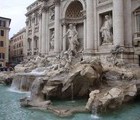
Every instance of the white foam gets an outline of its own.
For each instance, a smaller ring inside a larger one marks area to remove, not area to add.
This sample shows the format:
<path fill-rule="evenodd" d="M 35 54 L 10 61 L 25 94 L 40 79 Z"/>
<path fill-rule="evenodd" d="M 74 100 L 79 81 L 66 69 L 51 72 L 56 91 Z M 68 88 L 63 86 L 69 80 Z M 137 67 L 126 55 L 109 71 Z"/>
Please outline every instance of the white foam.
<path fill-rule="evenodd" d="M 24 91 L 20 91 L 16 89 L 11 87 L 12 88 L 8 88 L 8 91 L 11 92 L 22 94 L 28 94 L 30 97 L 30 92 Z"/>
<path fill-rule="evenodd" d="M 43 68 L 37 68 L 28 73 L 17 73 L 16 75 L 29 76 L 42 76 L 46 75 L 47 72 L 48 71 Z"/>
<path fill-rule="evenodd" d="M 99 120 L 101 118 L 97 115 L 91 115 L 91 120 Z"/>

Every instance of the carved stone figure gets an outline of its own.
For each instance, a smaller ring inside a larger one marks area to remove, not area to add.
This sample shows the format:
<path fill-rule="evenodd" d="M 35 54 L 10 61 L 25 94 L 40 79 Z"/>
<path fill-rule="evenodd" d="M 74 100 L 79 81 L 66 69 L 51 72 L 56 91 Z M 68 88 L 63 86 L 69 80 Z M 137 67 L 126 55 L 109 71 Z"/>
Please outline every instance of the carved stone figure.
<path fill-rule="evenodd" d="M 50 17 L 49 15 L 50 22 L 53 21 L 54 21 L 55 13 L 54 8 L 51 8 L 50 11 Z"/>
<path fill-rule="evenodd" d="M 67 31 L 66 35 L 63 37 L 67 36 L 69 41 L 69 47 L 68 51 L 70 51 L 76 53 L 77 53 L 77 46 L 79 45 L 78 38 L 78 33 L 75 26 L 72 24 L 71 25 L 70 23 L 69 28 Z"/>
<path fill-rule="evenodd" d="M 50 49 L 53 50 L 54 48 L 54 31 L 53 31 L 50 38 Z"/>
<path fill-rule="evenodd" d="M 64 66 L 65 69 L 68 70 L 71 68 L 72 58 L 72 53 L 70 52 L 69 54 L 67 50 L 64 54 L 65 65 Z"/>
<path fill-rule="evenodd" d="M 108 58 L 107 56 L 107 61 L 111 63 L 113 63 L 114 66 L 123 66 L 124 65 L 124 61 L 123 63 L 122 59 L 120 59 L 118 55 L 124 52 L 124 48 L 122 48 L 122 47 L 118 45 L 114 47 L 111 51 L 111 54 Z"/>
<path fill-rule="evenodd" d="M 101 32 L 102 44 L 107 43 L 112 43 L 113 41 L 113 34 L 111 30 L 112 28 L 112 19 L 109 15 L 105 15 L 105 19 L 104 23 L 101 28 L 100 31 Z"/>

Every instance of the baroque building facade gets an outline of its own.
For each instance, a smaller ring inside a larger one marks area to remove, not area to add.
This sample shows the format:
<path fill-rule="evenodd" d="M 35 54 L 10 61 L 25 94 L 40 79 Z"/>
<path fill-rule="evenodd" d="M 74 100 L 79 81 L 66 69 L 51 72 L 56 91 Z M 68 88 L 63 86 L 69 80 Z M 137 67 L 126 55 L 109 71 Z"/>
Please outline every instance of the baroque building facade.
<path fill-rule="evenodd" d="M 0 17 L 0 67 L 4 67 L 8 64 L 9 60 L 9 33 L 10 29 L 9 26 L 10 28 L 11 19 L 10 18 Z"/>
<path fill-rule="evenodd" d="M 22 29 L 11 37 L 9 44 L 9 49 L 10 47 L 9 52 L 9 56 L 10 60 L 9 58 L 10 63 L 15 64 L 17 64 L 23 61 L 25 54 L 26 56 L 25 50 L 26 52 L 25 48 L 26 50 L 26 41 L 25 43 L 26 39 L 26 29 L 24 28 Z"/>
<path fill-rule="evenodd" d="M 26 16 L 27 17 L 26 24 L 26 53 L 28 56 L 40 54 L 46 54 L 49 56 L 54 56 L 61 52 L 69 49 L 69 46 L 71 46 L 71 49 L 77 49 L 77 51 L 82 51 L 85 58 L 90 56 L 98 56 L 104 61 L 109 54 L 112 49 L 116 46 L 120 46 L 125 50 L 120 54 L 120 58 L 130 63 L 140 64 L 140 43 L 139 45 L 140 39 L 140 0 L 38 0 L 34 2 L 34 3 L 27 7 L 27 11 Z M 73 43 L 71 43 L 70 39 L 73 32 L 69 32 L 73 29 L 77 33 L 73 40 Z"/>

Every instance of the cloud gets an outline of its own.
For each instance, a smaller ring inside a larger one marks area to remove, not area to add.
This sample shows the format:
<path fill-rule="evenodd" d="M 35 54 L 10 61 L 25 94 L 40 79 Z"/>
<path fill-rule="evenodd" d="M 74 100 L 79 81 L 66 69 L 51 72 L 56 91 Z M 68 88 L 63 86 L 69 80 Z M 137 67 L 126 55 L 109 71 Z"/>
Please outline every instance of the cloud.
<path fill-rule="evenodd" d="M 26 11 L 26 7 L 28 6 L 36 0 L 6 0 L 2 2 L 1 1 L 0 8 L 1 8 L 0 11 L 0 15 L 3 17 L 11 18 L 12 19 L 10 27 L 11 28 L 10 33 L 10 37 L 12 37 L 12 35 L 17 33 L 18 31 L 24 27 L 25 27 L 25 22 L 26 18 L 25 15 Z"/>

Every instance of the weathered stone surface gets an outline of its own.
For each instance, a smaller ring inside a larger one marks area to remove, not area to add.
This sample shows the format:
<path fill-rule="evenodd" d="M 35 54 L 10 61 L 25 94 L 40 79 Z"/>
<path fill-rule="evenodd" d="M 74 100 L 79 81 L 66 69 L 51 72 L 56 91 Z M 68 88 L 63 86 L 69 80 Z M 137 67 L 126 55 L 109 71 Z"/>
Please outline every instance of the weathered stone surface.
<path fill-rule="evenodd" d="M 14 72 L 0 72 L 0 84 L 12 85 L 11 84 L 14 77 Z"/>
<path fill-rule="evenodd" d="M 28 73 L 29 77 L 34 71 L 34 79 L 35 79 L 30 88 L 31 94 L 30 98 L 23 99 L 21 102 L 21 106 L 30 107 L 37 107 L 46 106 L 47 110 L 48 108 L 48 102 L 46 102 L 46 100 L 51 99 L 61 99 L 66 98 L 70 99 L 87 97 L 89 95 L 90 96 L 88 101 L 85 108 L 86 110 L 90 111 L 94 108 L 96 108 L 100 111 L 102 111 L 108 109 L 113 109 L 120 106 L 121 105 L 125 102 L 132 100 L 135 96 L 137 92 L 137 89 L 135 84 L 130 84 L 134 79 L 134 75 L 131 69 L 121 68 L 116 67 L 108 66 L 103 67 L 99 59 L 97 59 L 86 61 L 73 62 L 73 61 L 78 59 L 76 57 L 73 59 L 74 56 L 72 56 L 67 53 L 67 57 L 66 58 L 63 56 L 59 56 L 55 59 L 49 62 L 49 66 L 46 65 L 46 67 L 42 67 L 32 70 L 32 72 L 23 74 L 23 79 Z M 71 114 L 71 111 L 56 110 L 52 108 L 52 109 L 56 113 L 64 115 Z M 28 83 L 28 79 L 27 81 L 21 80 L 19 84 L 20 88 L 26 89 L 26 83 Z M 41 71 L 45 71 L 43 75 L 39 78 L 36 74 Z M 33 66 L 38 62 L 30 60 L 32 61 L 28 62 L 33 65 Z M 104 84 L 102 80 L 106 80 L 106 84 Z M 67 69 L 67 65 L 68 63 L 69 67 Z M 28 65 L 26 63 L 26 65 L 24 67 Z M 50 105 L 49 108 L 51 109 Z M 41 66 L 40 63 L 39 66 Z M 126 82 L 127 84 L 124 83 Z M 97 89 L 99 90 L 94 90 Z M 91 91 L 90 95 L 89 94 Z"/>
<path fill-rule="evenodd" d="M 25 67 L 21 64 L 17 64 L 19 65 L 15 66 L 14 70 L 15 68 L 15 72 L 23 72 L 28 68 L 26 67 Z"/>
<path fill-rule="evenodd" d="M 112 88 L 109 92 L 105 93 L 103 97 L 100 99 L 101 103 L 104 105 L 109 102 L 109 100 L 113 99 L 117 99 L 119 96 L 120 98 L 120 96 L 122 92 L 122 90 L 118 88 Z"/>
<path fill-rule="evenodd" d="M 93 68 L 90 64 L 77 64 L 72 68 L 74 68 L 68 76 L 68 79 L 65 81 L 64 86 L 62 90 L 62 94 L 64 94 L 64 97 L 66 95 L 69 90 L 69 95 L 71 95 L 71 87 L 72 87 L 71 85 L 73 84 L 73 95 L 78 97 L 78 96 L 80 97 L 85 96 L 89 93 L 89 89 L 94 86 L 96 86 L 96 83 L 100 83 L 96 81 L 98 81 L 100 76 L 101 76 L 101 74 L 95 70 Z"/>
<path fill-rule="evenodd" d="M 44 93 L 43 95 L 42 91 L 44 87 L 44 83 L 43 79 L 37 79 L 39 78 L 35 79 L 31 87 L 31 98 L 30 96 L 31 100 L 31 101 L 36 102 L 41 102 L 45 100 L 44 97 Z"/>
<path fill-rule="evenodd" d="M 98 111 L 102 111 L 103 112 L 105 110 L 110 109 L 114 109 L 120 106 L 125 102 L 129 102 L 131 100 L 136 96 L 137 92 L 137 90 L 136 85 L 130 84 L 127 87 L 125 86 L 121 88 L 117 87 L 111 89 L 109 90 L 99 92 L 101 93 L 94 91 L 92 91 L 89 96 L 90 96 L 90 97 L 85 108 L 86 108 L 86 109 L 91 111 L 95 104 L 98 106 L 96 106 L 98 110 Z"/>
<path fill-rule="evenodd" d="M 95 90 L 93 91 L 89 94 L 89 98 L 85 108 L 88 110 L 93 109 L 91 108 L 94 100 L 96 96 L 96 94 L 99 94 L 101 92 L 99 90 Z"/>
<path fill-rule="evenodd" d="M 36 102 L 31 101 L 29 98 L 25 97 L 26 98 L 20 99 L 20 103 L 22 107 L 33 107 L 46 108 L 47 110 L 48 106 L 49 106 L 53 103 L 49 100 L 48 101 Z"/>

